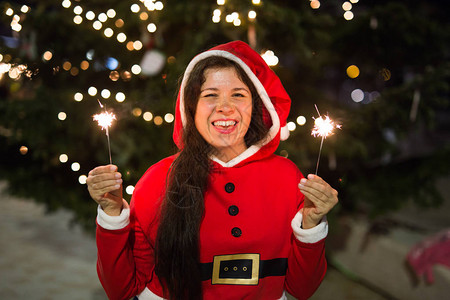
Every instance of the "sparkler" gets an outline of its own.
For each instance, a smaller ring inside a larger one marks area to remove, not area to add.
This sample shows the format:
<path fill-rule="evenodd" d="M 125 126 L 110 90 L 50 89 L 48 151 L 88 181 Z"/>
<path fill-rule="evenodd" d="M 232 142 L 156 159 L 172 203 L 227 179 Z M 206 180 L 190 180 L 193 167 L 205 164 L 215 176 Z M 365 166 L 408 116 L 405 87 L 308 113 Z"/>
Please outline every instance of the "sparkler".
<path fill-rule="evenodd" d="M 321 141 L 318 158 L 317 160 L 316 167 L 315 175 L 317 175 L 320 157 L 322 149 L 324 139 L 328 136 L 332 135 L 333 134 L 333 130 L 336 128 L 340 129 L 341 125 L 337 124 L 332 120 L 330 119 L 328 115 L 324 117 L 321 116 L 319 111 L 317 107 L 317 105 L 315 105 L 316 110 L 319 116 L 318 118 L 314 118 L 315 122 L 313 129 L 311 133 L 314 137 L 320 136 L 322 138 Z"/>
<path fill-rule="evenodd" d="M 116 118 L 114 114 L 106 110 L 106 106 L 102 105 L 100 101 L 98 100 L 99 104 L 101 108 L 104 108 L 104 112 L 99 114 L 94 115 L 93 118 L 94 121 L 97 121 L 99 126 L 102 127 L 102 130 L 105 129 L 108 143 L 109 156 L 110 164 L 112 164 L 111 152 L 110 141 L 109 132 L 109 128 L 112 124 L 113 120 L 117 119 Z"/>

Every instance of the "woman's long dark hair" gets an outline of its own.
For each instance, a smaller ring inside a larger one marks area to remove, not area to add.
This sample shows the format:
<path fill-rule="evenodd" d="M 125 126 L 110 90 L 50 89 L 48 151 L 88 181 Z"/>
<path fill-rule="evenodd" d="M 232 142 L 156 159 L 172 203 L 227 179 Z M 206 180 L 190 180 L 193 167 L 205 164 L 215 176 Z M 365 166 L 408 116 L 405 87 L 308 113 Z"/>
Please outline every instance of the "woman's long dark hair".
<path fill-rule="evenodd" d="M 204 210 L 204 194 L 208 185 L 208 177 L 211 166 L 210 155 L 214 153 L 214 148 L 206 142 L 195 127 L 195 114 L 202 84 L 205 82 L 205 73 L 207 69 L 235 68 L 239 77 L 250 89 L 252 96 L 252 116 L 249 128 L 244 138 L 248 147 L 265 138 L 268 130 L 263 121 L 262 102 L 254 86 L 249 78 L 238 64 L 223 57 L 212 56 L 197 63 L 190 74 L 184 89 L 184 100 L 186 120 L 182 134 L 183 148 L 174 161 L 168 175 L 166 194 L 161 209 L 160 222 L 157 233 L 155 248 L 155 271 L 164 289 L 164 297 L 170 299 L 194 300 L 202 298 L 201 274 L 199 264 L 199 232 Z"/>

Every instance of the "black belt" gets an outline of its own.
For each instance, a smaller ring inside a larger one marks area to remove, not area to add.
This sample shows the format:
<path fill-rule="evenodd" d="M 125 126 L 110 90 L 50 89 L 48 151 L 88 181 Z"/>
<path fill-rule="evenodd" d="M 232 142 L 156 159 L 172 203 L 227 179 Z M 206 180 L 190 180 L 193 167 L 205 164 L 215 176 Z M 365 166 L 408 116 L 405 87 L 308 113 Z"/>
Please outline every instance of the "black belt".
<path fill-rule="evenodd" d="M 200 265 L 202 277 L 202 281 L 212 279 L 211 284 L 224 284 L 247 285 L 257 285 L 260 278 L 271 276 L 285 276 L 287 268 L 287 258 L 279 258 L 268 260 L 260 260 L 260 254 L 235 254 L 233 255 L 228 255 L 214 256 L 214 261 L 210 263 L 201 263 Z"/>

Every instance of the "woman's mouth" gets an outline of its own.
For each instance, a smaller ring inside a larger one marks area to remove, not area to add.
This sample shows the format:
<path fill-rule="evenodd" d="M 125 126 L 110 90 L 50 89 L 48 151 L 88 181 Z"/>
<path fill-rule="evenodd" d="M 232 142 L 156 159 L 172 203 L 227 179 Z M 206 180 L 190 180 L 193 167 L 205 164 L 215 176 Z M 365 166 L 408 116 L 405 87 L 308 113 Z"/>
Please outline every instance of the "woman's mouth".
<path fill-rule="evenodd" d="M 234 120 L 219 120 L 212 122 L 213 127 L 219 132 L 223 134 L 227 134 L 231 133 L 235 129 L 238 122 Z"/>

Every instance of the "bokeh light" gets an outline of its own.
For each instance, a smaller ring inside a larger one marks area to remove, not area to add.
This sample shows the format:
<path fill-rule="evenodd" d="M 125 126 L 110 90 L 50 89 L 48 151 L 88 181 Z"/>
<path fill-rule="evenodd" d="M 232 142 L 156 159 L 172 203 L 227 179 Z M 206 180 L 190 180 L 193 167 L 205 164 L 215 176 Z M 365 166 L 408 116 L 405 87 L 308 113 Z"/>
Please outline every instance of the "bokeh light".
<path fill-rule="evenodd" d="M 359 76 L 360 72 L 359 68 L 355 65 L 350 65 L 347 69 L 346 71 L 348 76 L 348 77 L 353 78 L 355 78 Z"/>
<path fill-rule="evenodd" d="M 298 116 L 296 120 L 298 125 L 303 126 L 306 122 L 306 118 L 303 116 Z"/>
<path fill-rule="evenodd" d="M 364 99 L 364 92 L 360 89 L 356 89 L 351 92 L 351 97 L 353 101 L 357 103 L 363 101 Z"/>
<path fill-rule="evenodd" d="M 143 117 L 144 120 L 147 121 L 147 122 L 152 120 L 153 118 L 153 114 L 150 112 L 144 112 Z M 134 114 L 134 111 L 133 112 Z"/>
<path fill-rule="evenodd" d="M 62 163 L 66 163 L 68 160 L 68 155 L 66 154 L 61 154 L 59 157 L 59 161 Z"/>

